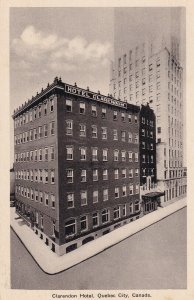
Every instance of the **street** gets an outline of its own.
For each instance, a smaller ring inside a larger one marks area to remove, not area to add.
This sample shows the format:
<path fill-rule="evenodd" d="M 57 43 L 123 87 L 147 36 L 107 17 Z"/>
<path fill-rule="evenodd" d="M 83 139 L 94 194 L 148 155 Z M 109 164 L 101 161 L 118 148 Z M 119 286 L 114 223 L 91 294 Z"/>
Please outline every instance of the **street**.
<path fill-rule="evenodd" d="M 117 289 L 185 289 L 187 279 L 186 258 L 187 253 L 186 238 L 186 207 L 157 223 L 143 230 L 101 253 L 61 273 L 54 275 L 45 274 L 39 267 L 26 249 L 11 229 L 11 288 L 16 289 L 36 289 L 55 290 L 59 289 L 63 290 L 102 289 L 110 290 Z"/>

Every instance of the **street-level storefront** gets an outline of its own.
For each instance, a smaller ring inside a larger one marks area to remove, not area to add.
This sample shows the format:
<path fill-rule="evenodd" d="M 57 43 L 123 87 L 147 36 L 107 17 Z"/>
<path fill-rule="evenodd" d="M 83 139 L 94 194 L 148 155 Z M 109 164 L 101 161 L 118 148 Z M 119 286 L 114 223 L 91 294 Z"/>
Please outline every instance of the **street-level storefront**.
<path fill-rule="evenodd" d="M 165 193 L 163 192 L 151 192 L 144 195 L 142 195 L 142 199 L 143 213 L 144 215 L 156 210 L 157 210 L 158 206 L 161 206 L 160 201 L 160 196 L 164 196 Z"/>

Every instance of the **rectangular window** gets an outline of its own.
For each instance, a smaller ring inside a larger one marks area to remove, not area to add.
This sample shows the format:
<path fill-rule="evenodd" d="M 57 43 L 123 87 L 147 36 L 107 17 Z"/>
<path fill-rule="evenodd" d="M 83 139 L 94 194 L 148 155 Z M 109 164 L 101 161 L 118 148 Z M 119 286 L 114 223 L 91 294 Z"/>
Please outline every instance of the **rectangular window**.
<path fill-rule="evenodd" d="M 81 170 L 81 182 L 86 182 L 86 170 Z"/>
<path fill-rule="evenodd" d="M 97 161 L 98 159 L 98 149 L 96 148 L 92 148 L 92 161 Z"/>
<path fill-rule="evenodd" d="M 107 128 L 103 127 L 102 128 L 102 139 L 107 139 Z"/>
<path fill-rule="evenodd" d="M 108 180 L 108 171 L 109 170 L 105 169 L 103 171 L 103 180 Z"/>
<path fill-rule="evenodd" d="M 121 113 L 121 119 L 124 123 L 125 119 L 125 113 Z"/>
<path fill-rule="evenodd" d="M 132 122 L 132 118 L 131 114 L 128 114 L 128 120 L 130 124 Z"/>
<path fill-rule="evenodd" d="M 48 183 L 48 170 L 44 170 L 44 183 Z"/>
<path fill-rule="evenodd" d="M 98 201 L 98 191 L 96 190 L 97 191 L 93 191 L 93 203 L 97 203 Z"/>
<path fill-rule="evenodd" d="M 48 148 L 45 148 L 45 161 L 48 161 Z"/>
<path fill-rule="evenodd" d="M 67 146 L 66 149 L 67 153 L 66 151 L 66 159 L 69 160 L 73 160 L 73 147 L 71 146 Z"/>
<path fill-rule="evenodd" d="M 73 183 L 73 169 L 67 169 L 67 183 Z"/>
<path fill-rule="evenodd" d="M 139 194 L 139 184 L 136 184 L 136 190 L 135 188 L 136 194 Z"/>
<path fill-rule="evenodd" d="M 80 160 L 86 160 L 86 148 L 85 147 L 81 147 L 80 150 Z"/>
<path fill-rule="evenodd" d="M 126 151 L 122 150 L 124 151 L 121 151 L 121 159 L 122 161 L 126 161 Z"/>
<path fill-rule="evenodd" d="M 133 178 L 133 169 L 129 169 L 129 178 Z"/>
<path fill-rule="evenodd" d="M 50 112 L 53 112 L 54 110 L 54 100 L 52 98 L 50 101 Z"/>
<path fill-rule="evenodd" d="M 55 195 L 51 194 L 51 206 L 54 210 L 55 206 Z"/>
<path fill-rule="evenodd" d="M 107 161 L 108 159 L 108 150 L 107 149 L 103 149 L 103 161 Z"/>
<path fill-rule="evenodd" d="M 66 111 L 71 112 L 72 112 L 72 100 L 68 99 L 66 99 Z"/>
<path fill-rule="evenodd" d="M 106 116 L 106 108 L 102 108 L 102 118 L 105 118 Z"/>
<path fill-rule="evenodd" d="M 113 129 L 113 140 L 118 140 L 118 133 L 117 129 Z"/>
<path fill-rule="evenodd" d="M 48 135 L 48 125 L 46 123 L 44 126 L 44 137 L 47 137 Z"/>
<path fill-rule="evenodd" d="M 122 171 L 122 178 L 126 178 L 126 168 L 123 168 Z"/>
<path fill-rule="evenodd" d="M 40 139 L 42 136 L 42 126 L 39 126 L 38 129 L 38 138 Z"/>
<path fill-rule="evenodd" d="M 53 135 L 54 135 L 54 122 L 51 122 L 50 125 L 50 134 Z"/>
<path fill-rule="evenodd" d="M 119 150 L 114 150 L 114 161 L 118 161 L 119 157 Z"/>
<path fill-rule="evenodd" d="M 42 149 L 39 149 L 39 161 L 42 161 Z"/>
<path fill-rule="evenodd" d="M 34 132 L 34 140 L 38 139 L 37 138 L 37 129 L 35 127 Z"/>
<path fill-rule="evenodd" d="M 97 138 L 97 126 L 96 125 L 92 125 L 92 138 Z"/>
<path fill-rule="evenodd" d="M 133 195 L 133 184 L 130 184 L 129 187 L 129 194 L 132 195 Z"/>
<path fill-rule="evenodd" d="M 103 189 L 103 201 L 107 201 L 108 199 L 108 189 Z"/>
<path fill-rule="evenodd" d="M 138 143 L 138 134 L 135 134 L 135 138 L 134 142 L 137 143 Z"/>
<path fill-rule="evenodd" d="M 97 115 L 97 109 L 96 105 L 92 105 L 91 108 L 92 116 L 96 117 Z"/>
<path fill-rule="evenodd" d="M 82 216 L 80 219 L 80 227 L 81 231 L 84 231 L 88 229 L 88 221 L 87 216 Z"/>
<path fill-rule="evenodd" d="M 95 227 L 99 225 L 99 217 L 98 213 L 93 213 L 92 217 L 92 221 L 93 227 Z"/>
<path fill-rule="evenodd" d="M 114 215 L 113 213 L 114 220 L 121 218 L 120 217 L 120 207 L 115 207 L 114 210 Z"/>
<path fill-rule="evenodd" d="M 117 187 L 115 187 L 115 198 L 119 198 L 119 188 Z"/>
<path fill-rule="evenodd" d="M 98 181 L 98 171 L 99 170 L 95 169 L 93 171 L 93 181 Z"/>
<path fill-rule="evenodd" d="M 46 116 L 47 112 L 47 102 L 45 102 L 44 105 L 44 113 Z"/>
<path fill-rule="evenodd" d="M 85 124 L 81 124 L 79 125 L 80 131 L 80 136 L 82 137 L 86 137 L 86 125 Z"/>
<path fill-rule="evenodd" d="M 51 170 L 51 184 L 54 184 L 55 182 L 55 174 L 54 170 Z"/>
<path fill-rule="evenodd" d="M 117 120 L 117 115 L 118 115 L 117 111 L 114 111 L 113 114 L 113 120 Z"/>
<path fill-rule="evenodd" d="M 138 153 L 135 153 L 135 162 L 138 162 Z"/>
<path fill-rule="evenodd" d="M 54 147 L 52 145 L 50 148 L 50 156 L 51 160 L 54 160 Z"/>
<path fill-rule="evenodd" d="M 81 206 L 87 205 L 87 191 L 82 191 L 81 194 Z"/>
<path fill-rule="evenodd" d="M 139 175 L 139 169 L 135 169 L 135 176 L 138 177 Z"/>
<path fill-rule="evenodd" d="M 132 152 L 128 152 L 129 158 L 129 162 L 132 162 L 133 160 L 132 156 Z"/>
<path fill-rule="evenodd" d="M 126 185 L 125 185 L 123 186 L 122 187 L 122 195 L 124 198 L 127 194 L 126 190 L 127 192 L 126 187 Z"/>
<path fill-rule="evenodd" d="M 126 140 L 126 131 L 121 131 L 121 139 L 124 143 Z"/>
<path fill-rule="evenodd" d="M 80 105 L 80 114 L 85 114 L 85 103 L 81 102 Z"/>
<path fill-rule="evenodd" d="M 73 135 L 73 121 L 71 120 L 66 120 L 66 135 Z"/>
<path fill-rule="evenodd" d="M 109 222 L 109 210 L 108 209 L 104 209 L 102 212 L 102 223 L 106 223 Z"/>
<path fill-rule="evenodd" d="M 67 208 L 73 208 L 74 206 L 74 193 L 68 193 L 67 196 Z"/>

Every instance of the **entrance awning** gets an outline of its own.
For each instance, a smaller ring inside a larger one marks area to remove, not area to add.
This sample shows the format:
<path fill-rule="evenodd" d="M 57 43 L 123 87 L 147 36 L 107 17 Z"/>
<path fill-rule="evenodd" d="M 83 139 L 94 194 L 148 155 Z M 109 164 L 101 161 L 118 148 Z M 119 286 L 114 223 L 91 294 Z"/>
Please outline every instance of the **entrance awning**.
<path fill-rule="evenodd" d="M 148 193 L 144 195 L 142 195 L 142 199 L 146 200 L 148 199 L 152 199 L 155 200 L 153 199 L 161 196 L 164 196 L 165 194 L 165 192 L 151 192 L 149 193 Z"/>

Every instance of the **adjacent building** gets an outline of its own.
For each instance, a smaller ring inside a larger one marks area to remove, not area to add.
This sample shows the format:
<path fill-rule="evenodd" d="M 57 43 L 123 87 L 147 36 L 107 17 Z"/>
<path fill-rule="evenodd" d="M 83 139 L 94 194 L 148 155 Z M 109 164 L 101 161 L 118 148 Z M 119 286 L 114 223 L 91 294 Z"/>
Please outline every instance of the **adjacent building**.
<path fill-rule="evenodd" d="M 16 211 L 31 227 L 38 236 L 54 251 L 60 255 L 69 252 L 90 241 L 138 218 L 142 215 L 140 199 L 140 179 L 145 180 L 140 170 L 139 145 L 139 116 L 140 110 L 138 106 L 120 101 L 110 96 L 104 96 L 99 93 L 92 93 L 89 88 L 85 90 L 62 82 L 61 79 L 55 78 L 54 82 L 14 112 L 15 163 L 14 161 Z M 154 166 L 149 172 L 150 176 L 156 176 L 156 171 Z"/>
<path fill-rule="evenodd" d="M 138 105 L 149 103 L 150 107 L 154 110 L 156 117 L 157 167 L 157 173 L 158 187 L 166 193 L 161 198 L 163 204 L 174 200 L 186 194 L 183 160 L 183 114 L 184 110 L 183 69 L 179 60 L 179 44 L 177 38 L 172 38 L 169 48 L 163 39 L 157 46 L 147 41 L 140 43 L 131 49 L 124 49 L 122 55 L 115 53 L 115 60 L 111 67 L 111 72 L 110 91 L 112 95 L 126 103 Z"/>

